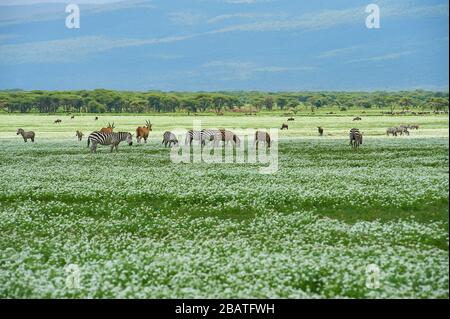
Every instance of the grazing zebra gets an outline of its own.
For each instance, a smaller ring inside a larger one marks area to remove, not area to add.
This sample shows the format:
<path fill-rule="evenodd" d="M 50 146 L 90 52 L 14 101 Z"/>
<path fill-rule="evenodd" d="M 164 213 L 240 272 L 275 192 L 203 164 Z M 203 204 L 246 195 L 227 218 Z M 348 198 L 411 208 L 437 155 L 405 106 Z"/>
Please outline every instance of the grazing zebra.
<path fill-rule="evenodd" d="M 89 135 L 88 140 L 87 146 L 91 148 L 91 153 L 96 153 L 96 149 L 98 144 L 103 145 L 111 145 L 111 152 L 113 152 L 114 148 L 118 151 L 118 146 L 120 142 L 125 141 L 131 146 L 133 143 L 132 138 L 132 134 L 128 132 L 119 132 L 117 133 L 113 132 L 109 133 L 99 132 L 94 132 Z"/>
<path fill-rule="evenodd" d="M 177 138 L 175 134 L 169 131 L 166 131 L 163 135 L 163 139 L 162 144 L 164 144 L 166 148 L 168 144 L 170 148 L 172 143 L 174 143 L 172 144 L 176 146 L 179 144 Z"/>
<path fill-rule="evenodd" d="M 318 127 L 318 131 L 320 136 L 323 136 L 324 130 L 322 127 Z"/>
<path fill-rule="evenodd" d="M 222 143 L 227 144 L 231 142 L 236 146 L 240 146 L 240 139 L 236 134 L 231 131 L 225 130 L 226 129 L 221 129 L 215 134 L 214 139 L 214 146 L 218 146 L 220 142 L 224 142 Z"/>
<path fill-rule="evenodd" d="M 255 135 L 254 146 L 256 143 L 256 149 L 258 149 L 258 146 L 259 142 L 264 143 L 269 149 L 271 145 L 271 139 L 269 133 L 262 131 L 256 131 Z"/>
<path fill-rule="evenodd" d="M 391 127 L 386 130 L 386 134 L 388 137 L 391 133 L 392 136 L 397 136 L 397 128 L 393 127 Z"/>
<path fill-rule="evenodd" d="M 355 149 L 359 148 L 359 147 L 363 142 L 363 136 L 361 132 L 356 128 L 352 128 L 350 131 L 349 135 L 350 141 L 350 145 Z"/>
<path fill-rule="evenodd" d="M 26 132 L 21 128 L 20 127 L 17 131 L 17 135 L 21 134 L 25 142 L 27 142 L 28 139 L 31 139 L 32 142 L 34 142 L 35 134 L 33 131 Z"/>
<path fill-rule="evenodd" d="M 404 133 L 409 136 L 409 132 L 407 127 L 405 126 L 399 126 L 394 129 L 396 129 L 396 133 L 402 135 L 404 134 L 402 133 Z"/>
<path fill-rule="evenodd" d="M 82 138 L 84 135 L 81 131 L 77 130 L 76 132 L 76 136 L 80 142 L 81 140 L 82 142 Z"/>
<path fill-rule="evenodd" d="M 221 132 L 219 130 L 205 129 L 200 130 L 202 131 L 197 131 L 189 130 L 186 134 L 185 141 L 185 145 L 191 145 L 193 140 L 200 141 L 201 145 L 203 146 L 205 145 L 207 141 L 213 141 L 216 134 Z"/>

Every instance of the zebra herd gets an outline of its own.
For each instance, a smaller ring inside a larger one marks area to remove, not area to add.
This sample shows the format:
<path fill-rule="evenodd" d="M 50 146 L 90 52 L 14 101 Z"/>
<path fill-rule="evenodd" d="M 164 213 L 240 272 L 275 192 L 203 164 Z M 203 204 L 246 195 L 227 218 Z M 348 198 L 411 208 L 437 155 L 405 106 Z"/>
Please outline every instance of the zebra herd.
<path fill-rule="evenodd" d="M 202 147 L 208 143 L 213 142 L 215 147 L 222 143 L 226 145 L 231 142 L 235 146 L 239 147 L 241 142 L 237 134 L 231 131 L 223 129 L 204 129 L 200 130 L 189 130 L 185 136 L 185 146 L 191 146 L 193 141 L 197 141 Z M 118 145 L 125 140 L 131 146 L 133 143 L 133 135 L 128 132 L 112 132 L 112 125 L 110 131 L 102 130 L 91 133 L 88 137 L 87 145 L 90 149 L 91 153 L 96 153 L 98 144 L 103 145 L 111 146 L 111 152 L 118 151 Z M 419 129 L 419 125 L 402 125 L 395 127 L 391 127 L 386 130 L 386 135 L 391 135 L 395 136 L 404 134 L 409 135 L 409 129 L 414 130 Z M 363 142 L 363 133 L 357 128 L 352 128 L 349 133 L 350 146 L 354 149 L 358 149 Z M 260 143 L 265 145 L 267 148 L 271 148 L 271 138 L 268 132 L 262 131 L 256 131 L 253 145 L 257 148 Z M 163 139 L 161 143 L 166 147 L 178 146 L 179 142 L 176 135 L 173 132 L 167 131 L 163 133 Z M 30 139 L 33 143 L 35 140 L 35 133 L 32 131 L 25 131 L 21 128 L 17 130 L 17 135 L 21 135 L 26 143 Z M 81 131 L 77 130 L 76 135 L 80 142 L 84 135 Z M 323 136 L 323 128 L 318 126 L 319 134 Z"/>
<path fill-rule="evenodd" d="M 413 130 L 417 130 L 419 129 L 419 125 L 413 124 L 409 124 L 411 125 L 402 125 L 394 127 L 391 127 L 386 130 L 386 135 L 388 136 L 390 135 L 395 136 L 402 135 L 404 134 L 409 136 L 410 134 L 409 129 Z"/>

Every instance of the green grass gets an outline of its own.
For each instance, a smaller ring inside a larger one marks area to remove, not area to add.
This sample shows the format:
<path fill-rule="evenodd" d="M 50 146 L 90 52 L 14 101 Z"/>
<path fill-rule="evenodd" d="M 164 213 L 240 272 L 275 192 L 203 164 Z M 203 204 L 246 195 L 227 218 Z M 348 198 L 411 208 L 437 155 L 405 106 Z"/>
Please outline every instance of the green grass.
<path fill-rule="evenodd" d="M 83 297 L 106 298 L 128 297 L 147 298 L 214 298 L 258 297 L 315 298 L 343 297 L 358 298 L 448 298 L 449 261 L 448 248 L 448 118 L 437 116 L 412 118 L 370 117 L 356 124 L 350 118 L 300 117 L 279 135 L 279 172 L 271 175 L 258 174 L 258 165 L 208 164 L 172 164 L 169 158 L 169 150 L 160 146 L 160 136 L 165 129 L 188 128 L 194 118 L 161 116 L 152 118 L 155 127 L 149 144 L 129 147 L 122 144 L 119 153 L 110 155 L 108 147 L 100 147 L 97 155 L 89 154 L 85 141 L 78 143 L 73 132 L 78 129 L 88 132 L 114 119 L 118 130 L 131 131 L 147 117 L 102 117 L 97 123 L 90 118 L 63 119 L 62 125 L 54 125 L 52 116 L 29 116 L 0 116 L 0 298 Z M 283 118 L 273 116 L 251 117 L 202 117 L 204 127 L 270 128 L 279 126 Z M 385 127 L 405 123 L 418 123 L 422 128 L 408 137 L 388 138 L 383 135 Z M 348 128 L 359 126 L 367 136 L 359 151 L 351 151 L 347 139 Z M 81 288 L 67 289 L 65 266 L 71 263 L 78 265 L 81 272 Z M 366 268 L 372 262 L 380 268 L 380 289 L 366 288 Z M 36 143 L 24 143 L 15 133 L 17 127 L 36 130 Z M 315 130 L 319 124 L 331 135 L 319 138 Z"/>

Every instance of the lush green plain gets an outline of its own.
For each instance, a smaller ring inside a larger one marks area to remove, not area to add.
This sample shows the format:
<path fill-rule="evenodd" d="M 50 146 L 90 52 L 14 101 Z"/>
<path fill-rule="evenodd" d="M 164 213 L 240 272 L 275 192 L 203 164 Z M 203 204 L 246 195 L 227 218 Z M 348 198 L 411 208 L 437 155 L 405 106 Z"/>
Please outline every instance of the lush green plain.
<path fill-rule="evenodd" d="M 53 124 L 54 116 L 0 115 L 0 297 L 11 297 L 285 297 L 296 298 L 311 297 L 392 298 L 397 297 L 448 298 L 449 263 L 448 246 L 448 116 L 411 117 L 364 117 L 361 122 L 354 123 L 351 117 L 297 117 L 288 131 L 279 132 L 279 172 L 272 175 L 260 175 L 256 164 L 172 164 L 169 158 L 169 151 L 160 145 L 162 131 L 191 127 L 193 117 L 153 116 L 154 130 L 149 144 L 129 147 L 123 144 L 118 154 L 110 154 L 108 148 L 102 146 L 96 155 L 90 155 L 85 143 L 76 141 L 75 129 L 88 133 L 114 120 L 118 131 L 132 131 L 148 117 L 101 116 L 97 123 L 92 116 L 70 118 L 62 115 L 62 124 Z M 200 117 L 205 127 L 263 128 L 278 127 L 287 119 L 279 116 L 229 117 Z M 421 128 L 407 137 L 387 138 L 384 133 L 387 126 L 417 123 Z M 360 127 L 367 137 L 360 151 L 351 150 L 346 139 L 349 127 Z M 81 288 L 67 289 L 65 266 L 75 263 L 81 270 Z M 380 267 L 379 288 L 368 288 L 366 270 L 369 263 Z M 24 143 L 15 133 L 18 127 L 37 131 L 36 144 Z M 317 137 L 317 125 L 325 128 L 325 137 Z"/>

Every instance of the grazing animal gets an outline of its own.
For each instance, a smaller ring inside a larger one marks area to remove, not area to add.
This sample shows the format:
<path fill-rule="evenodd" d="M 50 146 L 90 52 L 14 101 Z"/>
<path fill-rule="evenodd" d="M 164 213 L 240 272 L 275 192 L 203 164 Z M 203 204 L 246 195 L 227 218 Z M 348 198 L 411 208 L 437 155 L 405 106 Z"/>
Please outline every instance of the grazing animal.
<path fill-rule="evenodd" d="M 100 132 L 107 133 L 112 133 L 114 128 L 115 128 L 114 121 L 111 125 L 108 121 L 108 125 L 107 127 L 103 127 L 100 131 Z"/>
<path fill-rule="evenodd" d="M 71 119 L 74 119 L 75 117 L 75 115 L 73 115 L 72 114 Z"/>
<path fill-rule="evenodd" d="M 231 131 L 225 130 L 226 129 L 221 129 L 215 134 L 214 139 L 214 146 L 218 146 L 221 141 L 225 144 L 223 145 L 230 143 L 228 142 L 232 142 L 235 146 L 240 146 L 240 139 L 236 134 Z"/>
<path fill-rule="evenodd" d="M 320 136 L 323 136 L 324 130 L 322 127 L 318 127 L 318 131 Z"/>
<path fill-rule="evenodd" d="M 97 146 L 98 144 L 103 145 L 111 145 L 111 153 L 115 148 L 118 152 L 118 146 L 120 142 L 125 141 L 131 146 L 133 143 L 132 138 L 132 134 L 128 132 L 119 132 L 117 133 L 113 132 L 109 133 L 99 132 L 94 132 L 89 135 L 87 145 L 91 149 L 91 153 L 96 153 Z"/>
<path fill-rule="evenodd" d="M 167 147 L 167 144 L 170 148 L 173 142 L 173 145 L 178 146 L 179 143 L 177 138 L 175 134 L 169 131 L 167 131 L 163 134 L 163 138 L 162 145 L 163 143 L 165 147 Z"/>
<path fill-rule="evenodd" d="M 352 120 L 355 121 L 359 121 L 363 119 L 360 117 L 356 117 Z"/>
<path fill-rule="evenodd" d="M 76 132 L 76 136 L 78 139 L 78 141 L 82 141 L 82 138 L 84 135 L 81 131 L 77 130 Z"/>
<path fill-rule="evenodd" d="M 288 125 L 284 123 L 283 123 L 281 127 L 281 130 L 285 130 L 284 129 L 288 130 Z"/>
<path fill-rule="evenodd" d="M 269 149 L 271 145 L 271 139 L 269 133 L 262 131 L 256 131 L 254 145 L 256 144 L 256 149 L 258 149 L 258 145 L 260 142 L 266 144 Z"/>
<path fill-rule="evenodd" d="M 290 119 L 289 117 L 287 121 L 292 121 L 296 120 L 292 117 L 290 117 Z"/>
<path fill-rule="evenodd" d="M 202 131 L 196 131 L 190 130 L 186 133 L 185 140 L 185 145 L 191 145 L 193 140 L 199 141 L 202 146 L 204 146 L 205 145 L 207 141 L 214 141 L 216 134 L 220 134 L 220 130 L 205 129 L 200 130 Z"/>
<path fill-rule="evenodd" d="M 411 126 L 410 124 L 410 129 L 413 130 L 418 130 L 419 129 L 419 125 L 413 124 Z"/>
<path fill-rule="evenodd" d="M 99 119 L 97 115 L 95 118 L 96 121 Z"/>
<path fill-rule="evenodd" d="M 58 124 L 62 122 L 62 120 L 60 119 L 56 119 L 54 122 L 54 124 Z"/>
<path fill-rule="evenodd" d="M 147 143 L 148 135 L 149 137 L 149 132 L 152 131 L 152 126 L 151 122 L 147 120 L 145 126 L 141 127 L 139 126 L 136 130 L 136 138 L 138 143 L 140 143 L 143 138 L 144 140 L 144 142 Z"/>
<path fill-rule="evenodd" d="M 350 141 L 350 145 L 351 145 L 353 149 L 357 149 L 363 142 L 363 136 L 361 132 L 356 128 L 352 128 L 350 131 L 349 135 Z"/>
<path fill-rule="evenodd" d="M 408 127 L 406 126 L 400 126 L 396 127 L 396 132 L 401 135 L 403 135 L 403 133 L 404 133 L 409 136 L 410 132 L 409 134 Z"/>
<path fill-rule="evenodd" d="M 386 134 L 388 137 L 391 133 L 392 136 L 397 136 L 397 128 L 393 127 L 391 127 L 386 130 Z"/>
<path fill-rule="evenodd" d="M 22 128 L 19 128 L 17 131 L 17 135 L 22 135 L 24 142 L 27 142 L 28 139 L 31 139 L 31 142 L 34 142 L 35 137 L 35 133 L 32 131 L 25 132 Z"/>

